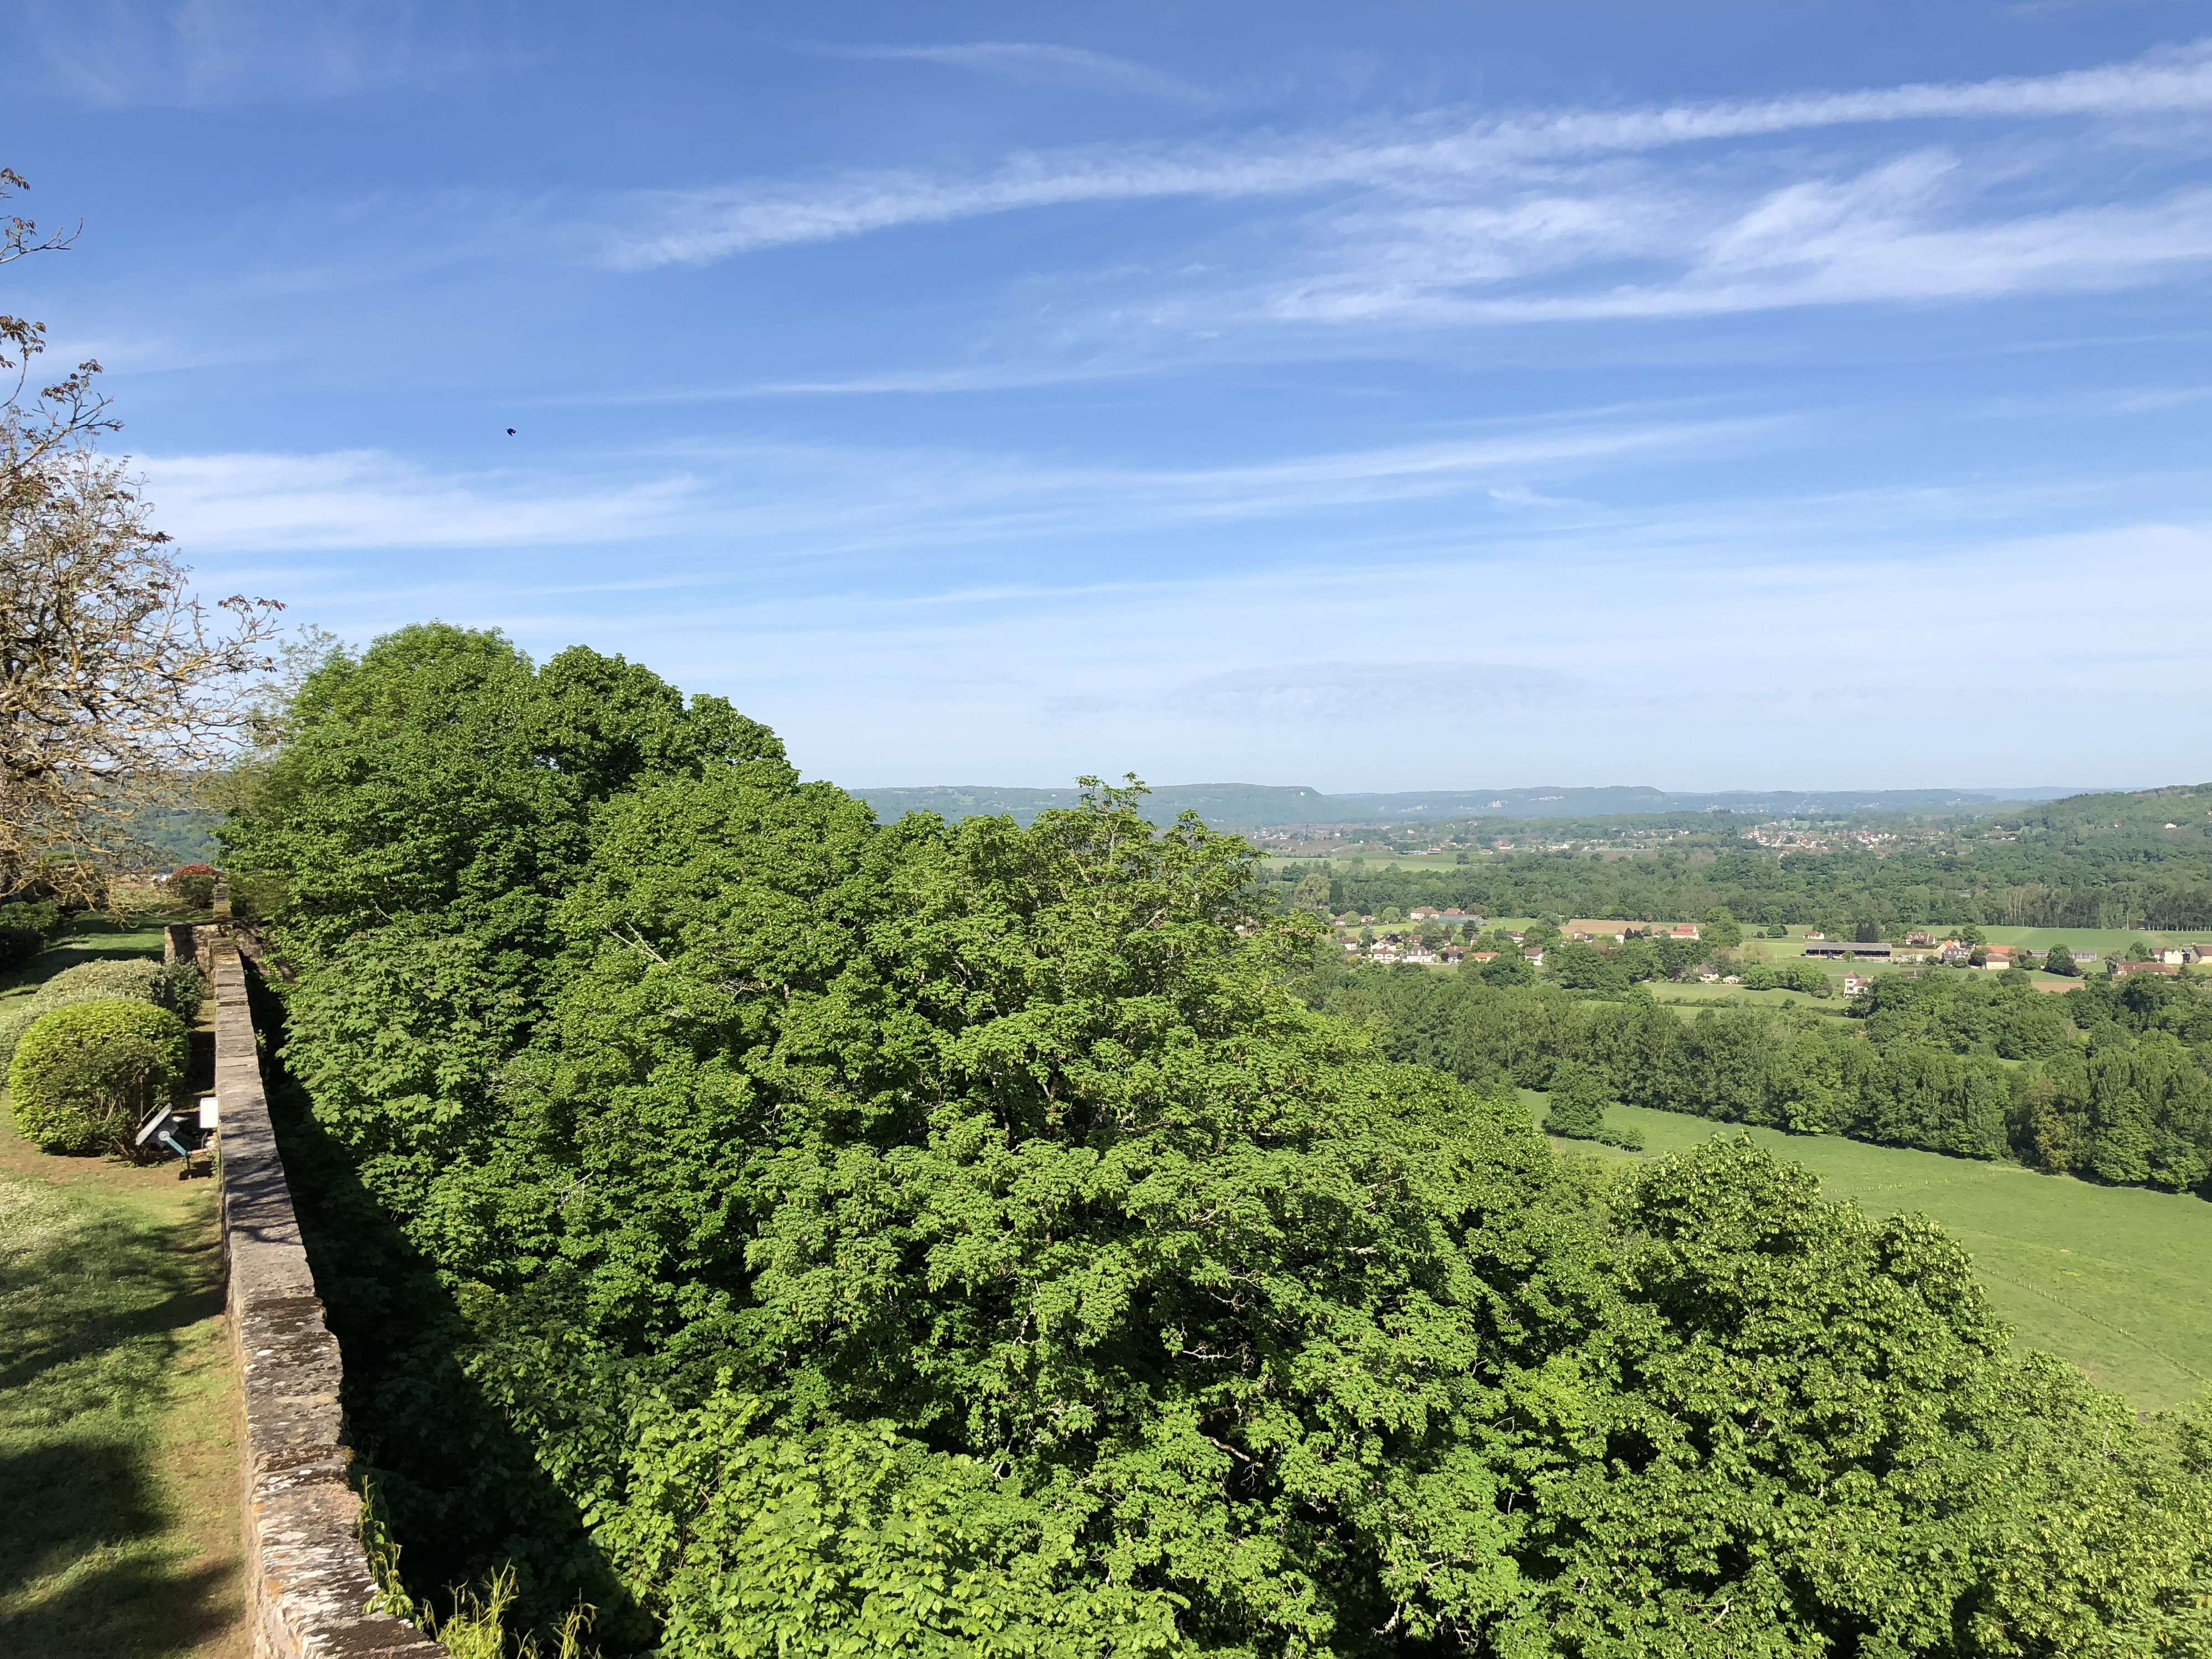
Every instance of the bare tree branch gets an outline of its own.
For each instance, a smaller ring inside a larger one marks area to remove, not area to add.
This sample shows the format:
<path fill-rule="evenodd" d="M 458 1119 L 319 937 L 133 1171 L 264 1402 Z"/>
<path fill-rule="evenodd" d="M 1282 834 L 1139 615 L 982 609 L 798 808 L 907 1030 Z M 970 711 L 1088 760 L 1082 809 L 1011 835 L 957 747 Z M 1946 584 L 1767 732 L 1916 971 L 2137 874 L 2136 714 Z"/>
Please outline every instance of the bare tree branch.
<path fill-rule="evenodd" d="M 20 395 L 29 359 L 44 349 L 44 325 L 0 316 L 0 368 L 18 370 L 17 386 L 0 404 L 0 896 L 39 881 L 71 896 L 94 898 L 109 868 L 134 855 L 124 826 L 149 806 L 173 801 L 252 743 L 257 675 L 273 666 L 260 647 L 276 632 L 277 602 L 233 595 L 210 609 L 188 592 L 188 569 L 175 560 L 121 464 L 97 453 L 98 434 L 118 428 L 93 383 L 100 365 L 89 362 L 28 400 Z M 17 217 L 0 225 L 0 263 L 70 246 L 76 233 L 40 236 L 33 222 Z M 0 200 L 26 186 L 20 174 L 0 167 Z"/>

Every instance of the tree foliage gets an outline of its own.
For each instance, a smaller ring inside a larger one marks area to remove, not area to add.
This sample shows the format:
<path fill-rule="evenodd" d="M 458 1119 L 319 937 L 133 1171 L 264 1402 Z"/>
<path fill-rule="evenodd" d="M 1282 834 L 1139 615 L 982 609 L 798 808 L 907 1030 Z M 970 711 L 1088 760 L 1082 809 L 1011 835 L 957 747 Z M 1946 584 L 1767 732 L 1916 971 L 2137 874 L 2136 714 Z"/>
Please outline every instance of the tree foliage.
<path fill-rule="evenodd" d="M 342 1209 L 316 1182 L 357 1187 L 355 1231 L 317 1232 L 318 1274 L 349 1337 L 352 1416 L 416 1571 L 484 1581 L 513 1560 L 526 1601 L 549 1619 L 603 1572 L 631 1605 L 602 1626 L 611 1639 L 679 1656 L 817 1654 L 2030 1653 L 2122 1629 L 2185 1633 L 2206 1512 L 2196 1468 L 2063 1370 L 2011 1360 L 1956 1248 L 1922 1223 L 1868 1223 L 1745 1144 L 1661 1163 L 1613 1194 L 1551 1154 L 1513 1093 L 1392 1059 L 1369 1021 L 1313 1012 L 1289 983 L 1320 931 L 1259 890 L 1250 848 L 1188 819 L 1158 831 L 1115 789 L 1034 820 L 877 821 L 839 789 L 802 781 L 767 732 L 617 659 L 570 651 L 538 670 L 497 637 L 430 626 L 331 661 L 301 688 L 286 744 L 227 834 L 234 865 L 282 878 L 289 1066 L 328 1165 L 288 1147 L 311 1211 Z M 374 1219 L 447 1300 L 433 1342 L 373 1264 Z"/>
<path fill-rule="evenodd" d="M 1359 1018 L 1394 1057 L 1446 1070 L 1465 1081 L 1551 1089 L 1556 1075 L 1595 1072 L 1609 1095 L 1633 1104 L 1803 1133 L 1825 1133 L 1980 1158 L 2013 1158 L 2044 1170 L 2212 1195 L 2212 998 L 2201 987 L 2164 978 L 2094 979 L 2063 1000 L 2037 994 L 2024 976 L 1878 975 L 1844 1021 L 1796 1010 L 1707 1009 L 1688 1022 L 1633 994 L 1598 1000 L 1558 987 L 1500 987 L 1481 973 L 1451 975 L 1338 963 L 1322 956 L 1299 982 L 1313 1006 Z"/>

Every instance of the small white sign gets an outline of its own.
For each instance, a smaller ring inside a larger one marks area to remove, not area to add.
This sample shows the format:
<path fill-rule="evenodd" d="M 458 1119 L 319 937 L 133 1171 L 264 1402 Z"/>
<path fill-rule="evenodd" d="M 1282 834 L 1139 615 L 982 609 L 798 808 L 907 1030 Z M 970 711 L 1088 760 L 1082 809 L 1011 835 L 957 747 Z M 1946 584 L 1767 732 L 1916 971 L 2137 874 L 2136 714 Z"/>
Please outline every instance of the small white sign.
<path fill-rule="evenodd" d="M 219 1126 L 219 1096 L 211 1094 L 200 1097 L 198 1103 L 198 1126 L 203 1131 L 216 1129 Z"/>

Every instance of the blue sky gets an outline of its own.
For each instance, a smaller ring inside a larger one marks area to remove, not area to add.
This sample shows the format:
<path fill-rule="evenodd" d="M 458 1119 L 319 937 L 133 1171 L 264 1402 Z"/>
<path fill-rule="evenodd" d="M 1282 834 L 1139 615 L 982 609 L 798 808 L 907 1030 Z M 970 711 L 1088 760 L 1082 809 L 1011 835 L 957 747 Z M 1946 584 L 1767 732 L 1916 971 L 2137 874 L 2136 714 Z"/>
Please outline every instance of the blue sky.
<path fill-rule="evenodd" d="M 2206 486 L 2212 434 L 2212 26 L 2190 4 L 597 5 L 70 4 L 6 6 L 15 50 L 7 151 L 41 221 L 86 221 L 77 249 L 0 273 L 0 308 L 47 320 L 58 356 L 104 361 L 151 498 L 208 589 L 266 593 L 354 641 L 419 617 L 501 627 L 538 657 L 576 641 L 627 654 L 775 724 L 806 772 L 853 784 L 1058 784 L 1081 772 L 1375 789 L 1639 781 L 1674 788 L 2195 781 L 2212 774 L 2212 543 Z"/>

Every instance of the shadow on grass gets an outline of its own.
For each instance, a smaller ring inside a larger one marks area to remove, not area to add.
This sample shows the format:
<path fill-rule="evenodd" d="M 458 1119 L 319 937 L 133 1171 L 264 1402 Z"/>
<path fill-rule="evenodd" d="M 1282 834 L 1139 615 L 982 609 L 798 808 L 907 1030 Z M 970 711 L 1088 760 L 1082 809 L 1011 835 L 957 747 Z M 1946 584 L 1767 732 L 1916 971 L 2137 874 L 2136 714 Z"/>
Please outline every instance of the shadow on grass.
<path fill-rule="evenodd" d="M 186 1551 L 155 1473 L 187 1332 L 222 1310 L 219 1246 L 203 1221 L 151 1224 L 43 1186 L 27 1183 L 13 1190 L 8 1245 L 0 1264 L 0 1653 L 64 1656 L 184 1654 L 229 1626 L 235 1563 L 179 1559 Z"/>
<path fill-rule="evenodd" d="M 62 938 L 18 967 L 0 974 L 0 994 L 40 984 L 70 968 L 96 961 L 142 959 L 162 955 L 162 927 L 171 921 L 210 920 L 205 914 L 180 912 L 132 916 L 119 923 L 107 915 L 82 915 L 71 918 Z"/>
<path fill-rule="evenodd" d="M 408 1594 L 445 1612 L 452 1586 L 486 1581 L 501 1565 L 514 1567 L 522 1622 L 546 1626 L 581 1600 L 599 1609 L 595 1636 L 608 1655 L 647 1648 L 655 1634 L 587 1532 L 576 1505 L 538 1467 L 529 1443 L 465 1369 L 470 1351 L 481 1346 L 444 1283 L 362 1186 L 349 1155 L 316 1121 L 304 1091 L 270 1066 L 270 1113 L 317 1285 L 344 1358 L 344 1407 L 358 1474 L 374 1484 L 380 1515 L 401 1548 L 399 1568 Z M 258 985 L 254 1012 L 275 1049 L 275 1011 Z"/>
<path fill-rule="evenodd" d="M 5 1522 L 0 1522 L 0 1651 L 43 1659 L 124 1659 L 124 1656 L 187 1655 L 231 1627 L 235 1565 L 223 1562 L 179 1562 L 163 1539 L 168 1519 L 149 1478 L 145 1448 L 73 1437 L 56 1438 L 29 1450 L 0 1453 L 0 1491 L 9 1494 Z"/>

